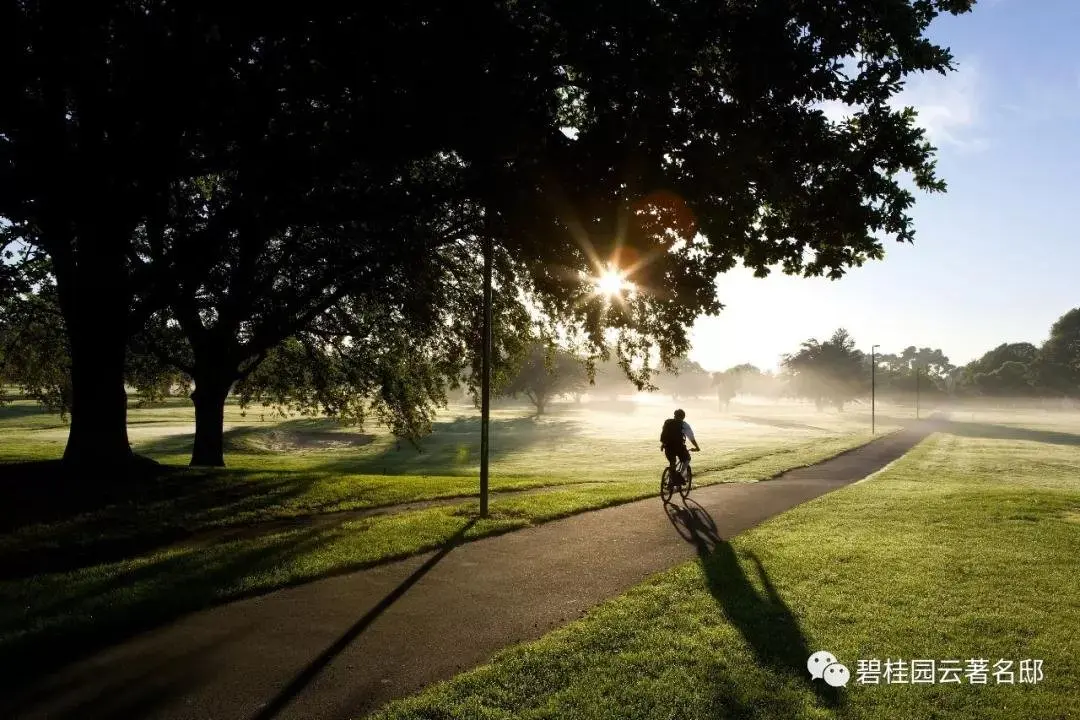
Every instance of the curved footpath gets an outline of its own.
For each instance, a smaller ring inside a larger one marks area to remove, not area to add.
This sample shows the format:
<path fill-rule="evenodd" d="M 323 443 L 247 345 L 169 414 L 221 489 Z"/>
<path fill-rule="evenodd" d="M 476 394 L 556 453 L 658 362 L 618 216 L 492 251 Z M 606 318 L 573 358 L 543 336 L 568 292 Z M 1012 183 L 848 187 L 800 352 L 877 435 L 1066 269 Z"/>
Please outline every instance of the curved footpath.
<path fill-rule="evenodd" d="M 500 536 L 445 547 L 435 552 L 196 613 L 97 654 L 27 688 L 19 697 L 0 699 L 0 716 L 19 718 L 145 718 L 239 720 L 342 718 L 360 717 L 395 699 L 482 663 L 505 646 L 535 639 L 656 573 L 697 556 L 696 550 L 676 530 L 658 497 L 578 515 Z M 716 521 L 717 535 L 725 540 L 795 506 L 863 478 L 899 458 L 934 429 L 924 421 L 827 461 L 757 483 L 716 485 L 693 490 L 691 495 Z"/>

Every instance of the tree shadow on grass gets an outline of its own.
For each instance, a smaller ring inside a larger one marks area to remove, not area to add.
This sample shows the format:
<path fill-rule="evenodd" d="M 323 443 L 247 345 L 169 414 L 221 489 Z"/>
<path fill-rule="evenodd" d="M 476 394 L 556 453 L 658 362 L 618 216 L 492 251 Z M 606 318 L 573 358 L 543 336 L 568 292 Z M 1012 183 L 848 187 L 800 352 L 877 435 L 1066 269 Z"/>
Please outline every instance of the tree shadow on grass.
<path fill-rule="evenodd" d="M 99 577 L 56 578 L 5 589 L 4 600 L 7 605 L 23 604 L 25 613 L 2 614 L 3 626 L 21 625 L 34 630 L 7 640 L 0 648 L 0 665 L 11 669 L 0 678 L 2 685 L 15 688 L 23 681 L 50 672 L 110 644 L 121 641 L 186 614 L 225 602 L 260 594 L 268 590 L 245 590 L 237 585 L 260 573 L 270 572 L 303 553 L 316 551 L 327 539 L 315 531 L 296 533 L 246 548 L 222 547 L 208 551 L 159 557 L 138 566 Z M 0 635 L 8 635 L 13 627 L 0 627 Z"/>
<path fill-rule="evenodd" d="M 269 476 L 263 471 L 231 470 L 192 470 L 159 466 L 159 470 L 119 487 L 109 483 L 71 482 L 56 477 L 49 463 L 27 463 L 11 482 L 0 486 L 0 498 L 6 509 L 0 517 L 0 528 L 11 534 L 28 525 L 25 536 L 12 535 L 0 555 L 0 578 L 5 580 L 72 570 L 80 567 L 121 560 L 185 540 L 208 523 L 258 515 L 262 511 L 283 507 L 310 492 L 320 480 L 318 473 L 282 472 Z"/>
<path fill-rule="evenodd" d="M 1062 432 L 1032 429 L 995 424 L 989 424 L 974 422 L 965 422 L 941 419 L 934 421 L 936 427 L 939 431 L 963 437 L 985 439 L 1028 441 L 1069 446 L 1080 446 L 1080 435 Z"/>
<path fill-rule="evenodd" d="M 744 553 L 765 592 L 760 592 L 754 585 L 733 547 L 718 535 L 715 522 L 705 509 L 688 497 L 681 506 L 666 502 L 665 509 L 669 519 L 683 538 L 696 548 L 706 579 L 708 589 L 723 610 L 726 617 L 745 639 L 759 665 L 775 674 L 798 681 L 814 692 L 821 704 L 834 709 L 842 707 L 846 701 L 841 688 L 833 688 L 822 681 L 812 679 L 806 665 L 809 656 L 819 648 L 810 648 L 797 620 L 773 584 L 760 560 L 750 551 Z"/>
<path fill-rule="evenodd" d="M 181 485 L 175 481 L 180 468 L 164 466 L 144 457 L 135 456 L 126 469 L 106 477 L 92 477 L 88 474 L 75 472 L 65 466 L 61 460 L 34 461 L 0 464 L 0 532 L 8 532 L 22 525 L 60 520 L 80 514 L 93 512 L 108 506 L 148 496 L 165 497 L 181 492 Z"/>
<path fill-rule="evenodd" d="M 374 562 L 358 561 L 350 565 L 299 571 L 294 579 L 286 583 L 273 576 L 288 572 L 288 565 L 300 557 L 313 562 L 340 537 L 340 532 L 333 529 L 308 529 L 283 533 L 238 547 L 233 544 L 155 558 L 149 562 L 109 576 L 54 580 L 63 590 L 34 585 L 6 588 L 0 596 L 8 611 L 0 613 L 0 637 L 6 636 L 0 647 L 1 689 L 12 690 L 108 647 L 193 612 L 282 589 L 348 573 L 397 559 L 393 556 Z M 376 609 L 381 612 L 452 548 L 462 543 L 476 519 L 465 519 L 461 528 L 433 549 L 439 552 L 422 569 Z M 374 619 L 373 615 L 355 626 L 350 637 L 354 638 Z M 31 628 L 22 635 L 12 635 L 17 628 Z"/>
<path fill-rule="evenodd" d="M 0 484 L 0 531 L 9 532 L 33 524 L 51 524 L 42 534 L 13 542 L 0 552 L 0 580 L 65 571 L 136 556 L 187 539 L 201 527 L 252 522 L 309 494 L 332 474 L 441 475 L 473 475 L 479 450 L 479 418 L 460 417 L 452 421 L 437 423 L 433 434 L 421 442 L 421 452 L 403 442 L 374 453 L 362 449 L 356 454 L 337 452 L 315 455 L 306 469 L 220 469 L 165 466 L 149 461 L 138 475 L 118 483 L 63 477 L 60 462 L 30 463 L 3 466 L 5 478 Z M 568 433 L 576 433 L 577 423 L 565 420 L 524 417 L 492 420 L 492 460 L 548 442 L 555 448 Z M 225 436 L 232 447 L 247 452 L 263 443 L 271 433 L 339 439 L 352 434 L 335 432 L 337 421 L 303 419 L 267 425 L 232 428 Z M 139 445 L 140 451 L 166 454 L 189 451 L 191 435 L 173 435 Z M 378 505 L 378 488 L 366 488 L 359 482 L 348 499 L 364 504 Z"/>

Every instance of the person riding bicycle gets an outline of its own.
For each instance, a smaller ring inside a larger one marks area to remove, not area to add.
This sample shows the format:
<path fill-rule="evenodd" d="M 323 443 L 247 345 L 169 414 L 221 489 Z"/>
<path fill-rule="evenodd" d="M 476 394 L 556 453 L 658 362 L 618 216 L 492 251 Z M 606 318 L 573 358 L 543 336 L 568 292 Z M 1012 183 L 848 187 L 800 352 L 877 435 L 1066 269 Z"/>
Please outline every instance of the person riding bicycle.
<path fill-rule="evenodd" d="M 671 475 L 676 483 L 681 483 L 683 479 L 676 469 L 676 460 L 681 459 L 686 466 L 690 466 L 690 453 L 685 444 L 687 438 L 692 444 L 695 451 L 700 450 L 692 429 L 685 419 L 686 414 L 681 408 L 674 411 L 674 417 L 665 420 L 661 434 L 661 449 L 668 459 Z"/>

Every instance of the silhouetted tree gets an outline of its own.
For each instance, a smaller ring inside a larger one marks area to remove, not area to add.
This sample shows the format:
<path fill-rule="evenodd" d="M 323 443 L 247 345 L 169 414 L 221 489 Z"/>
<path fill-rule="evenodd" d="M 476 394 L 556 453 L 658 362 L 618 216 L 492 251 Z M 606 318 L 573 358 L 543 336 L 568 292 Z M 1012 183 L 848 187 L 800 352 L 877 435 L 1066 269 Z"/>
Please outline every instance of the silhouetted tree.
<path fill-rule="evenodd" d="M 46 250 L 50 259 L 71 358 L 72 423 L 64 458 L 75 465 L 121 465 L 131 457 L 126 430 L 125 363 L 128 339 L 161 300 L 153 290 L 169 288 L 169 279 L 146 277 L 132 268 L 133 238 L 140 229 L 152 235 L 174 182 L 203 173 L 205 156 L 196 145 L 228 127 L 236 76 L 260 48 L 310 35 L 316 9 L 308 4 L 263 8 L 257 13 L 237 13 L 203 2 L 59 3 L 31 0 L 4 4 L 0 14 L 0 60 L 5 69 L 0 82 L 0 213 L 24 240 Z"/>

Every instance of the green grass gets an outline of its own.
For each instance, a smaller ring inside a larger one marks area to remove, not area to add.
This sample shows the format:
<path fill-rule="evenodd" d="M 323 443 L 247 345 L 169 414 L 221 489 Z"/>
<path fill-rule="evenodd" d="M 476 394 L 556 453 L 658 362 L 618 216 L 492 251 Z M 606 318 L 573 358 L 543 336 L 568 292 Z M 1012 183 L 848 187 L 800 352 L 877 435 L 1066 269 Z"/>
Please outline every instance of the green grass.
<path fill-rule="evenodd" d="M 438 419 L 433 433 L 416 449 L 384 433 L 361 433 L 323 419 L 242 423 L 239 408 L 231 404 L 227 411 L 228 444 L 227 469 L 187 469 L 135 487 L 123 500 L 104 507 L 88 507 L 73 516 L 26 526 L 0 539 L 0 557 L 23 551 L 93 551 L 91 547 L 128 541 L 139 548 L 210 529 L 323 513 L 367 509 L 426 500 L 471 497 L 477 493 L 479 429 L 475 411 L 461 406 L 451 408 Z M 570 405 L 537 420 L 518 407 L 497 409 L 492 424 L 492 492 L 575 485 L 583 481 L 619 484 L 629 478 L 650 482 L 664 461 L 652 436 L 665 408 L 629 402 L 601 410 Z M 694 458 L 701 480 L 738 481 L 747 464 L 753 477 L 775 473 L 815 458 L 829 456 L 868 441 L 865 418 L 856 413 L 811 413 L 794 406 L 749 407 L 722 416 L 706 404 L 688 407 L 705 451 Z M 0 407 L 0 462 L 12 459 L 50 459 L 60 456 L 67 429 L 53 417 L 41 414 L 31 402 Z M 174 399 L 167 408 L 131 409 L 129 432 L 136 450 L 168 464 L 184 465 L 190 448 L 191 404 Z M 619 498 L 642 497 L 642 485 L 635 492 L 619 491 Z M 898 427 L 883 421 L 882 432 Z"/>
<path fill-rule="evenodd" d="M 0 582 L 0 661 L 18 659 L 24 671 L 57 663 L 71 655 L 166 621 L 190 611 L 437 548 L 460 536 L 472 540 L 655 494 L 658 490 L 652 477 L 552 489 L 548 492 L 500 499 L 492 503 L 490 518 L 477 520 L 477 504 L 472 502 L 348 521 L 326 526 L 279 531 L 268 535 L 208 545 L 172 547 L 131 558 L 58 573 Z M 769 478 L 782 470 L 821 461 L 853 445 L 852 439 L 813 445 L 732 465 L 700 478 L 702 484 L 727 480 L 747 482 Z"/>
<path fill-rule="evenodd" d="M 478 421 L 469 408 L 450 408 L 418 450 L 379 433 L 364 434 L 323 420 L 268 421 L 245 425 L 235 406 L 229 408 L 227 470 L 183 469 L 132 489 L 125 500 L 53 521 L 26 525 L 0 538 L 0 562 L 35 568 L 46 562 L 59 571 L 0 581 L 0 657 L 29 672 L 201 608 L 440 547 L 457 536 L 474 539 L 656 494 L 663 457 L 653 436 L 668 408 L 623 402 L 614 407 L 567 406 L 537 420 L 518 407 L 498 408 L 493 419 L 492 491 L 539 489 L 530 495 L 494 496 L 491 518 L 476 521 Z M 819 461 L 867 442 L 871 438 L 858 414 L 815 414 L 798 407 L 743 408 L 743 420 L 701 406 L 687 405 L 705 451 L 695 456 L 697 483 L 752 482 Z M 61 453 L 66 427 L 24 402 L 0 408 L 0 459 L 53 459 Z M 191 408 L 176 400 L 165 408 L 132 409 L 130 434 L 137 450 L 168 464 L 183 465 L 190 442 Z M 318 524 L 268 527 L 226 540 L 169 544 L 187 534 L 323 514 Z M 461 503 L 373 517 L 328 521 L 324 514 L 440 498 L 461 498 Z"/>
<path fill-rule="evenodd" d="M 504 651 L 489 664 L 385 708 L 378 718 L 844 718 L 1074 718 L 1080 691 L 1080 576 L 1075 570 L 1080 548 L 1080 437 L 1059 429 L 1042 441 L 995 437 L 989 425 L 984 437 L 937 434 L 874 477 L 792 510 L 688 563 L 656 577 L 541 640 Z M 954 685 L 866 685 L 855 682 L 858 659 L 955 660 L 1043 659 L 1043 679 L 1036 684 Z M 853 681 L 841 691 L 810 683 L 806 660 L 816 650 L 828 650 L 851 668 Z"/>

